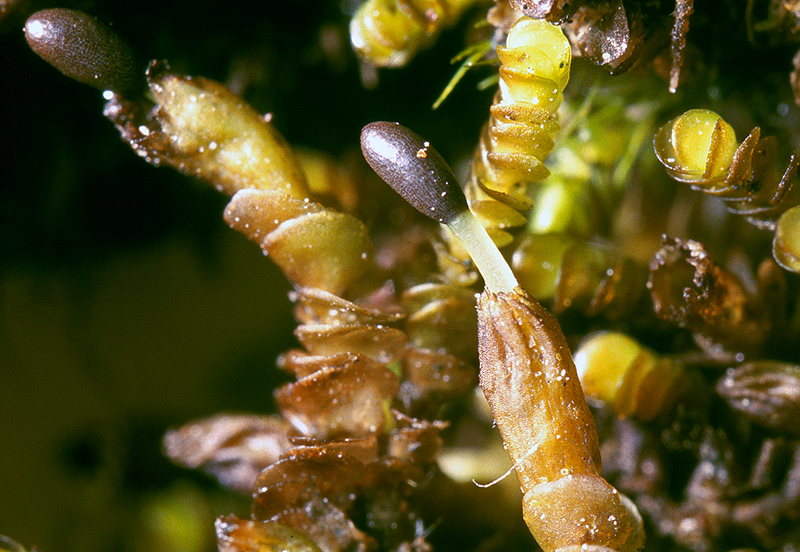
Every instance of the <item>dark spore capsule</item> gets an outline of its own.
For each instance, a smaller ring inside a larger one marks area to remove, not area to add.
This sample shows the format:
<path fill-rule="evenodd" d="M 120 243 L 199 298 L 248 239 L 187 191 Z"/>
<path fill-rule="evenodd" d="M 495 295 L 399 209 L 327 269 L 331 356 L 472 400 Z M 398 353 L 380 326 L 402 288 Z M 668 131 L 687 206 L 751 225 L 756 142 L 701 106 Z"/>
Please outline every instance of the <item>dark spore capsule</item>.
<path fill-rule="evenodd" d="M 361 133 L 361 146 L 364 157 L 376 173 L 415 208 L 427 216 L 441 223 L 448 224 L 459 214 L 468 209 L 466 199 L 453 172 L 438 152 L 426 141 L 415 133 L 397 123 L 387 122 L 374 122 L 365 126 Z"/>
<path fill-rule="evenodd" d="M 140 68 L 133 50 L 110 28 L 83 12 L 60 8 L 37 11 L 26 21 L 25 30 L 26 40 L 34 52 L 68 77 L 102 90 L 111 90 L 117 93 L 133 92 L 144 85 L 144 73 Z"/>

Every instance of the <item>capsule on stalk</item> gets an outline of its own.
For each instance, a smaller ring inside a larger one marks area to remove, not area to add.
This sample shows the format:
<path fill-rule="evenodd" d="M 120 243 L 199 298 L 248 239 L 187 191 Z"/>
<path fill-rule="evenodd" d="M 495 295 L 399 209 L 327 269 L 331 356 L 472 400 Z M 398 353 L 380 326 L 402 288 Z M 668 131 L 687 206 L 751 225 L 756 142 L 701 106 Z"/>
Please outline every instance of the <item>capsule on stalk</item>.
<path fill-rule="evenodd" d="M 643 544 L 641 521 L 635 506 L 600 476 L 601 464 L 596 428 L 584 396 L 566 339 L 555 318 L 522 288 L 518 286 L 505 260 L 469 211 L 452 172 L 436 151 L 419 136 L 399 125 L 390 123 L 373 123 L 362 130 L 361 142 L 365 158 L 380 176 L 422 213 L 449 226 L 461 240 L 485 278 L 486 288 L 478 300 L 478 335 L 481 385 L 516 471 L 523 493 L 523 518 L 540 546 L 547 552 L 583 545 L 598 545 L 621 551 L 638 550 Z"/>
<path fill-rule="evenodd" d="M 380 177 L 421 213 L 449 227 L 462 242 L 483 276 L 489 289 L 512 292 L 518 285 L 515 277 L 484 229 L 470 211 L 455 175 L 439 153 L 429 143 L 415 133 L 397 123 L 385 122 L 375 122 L 363 127 L 361 134 L 361 146 L 365 159 Z"/>

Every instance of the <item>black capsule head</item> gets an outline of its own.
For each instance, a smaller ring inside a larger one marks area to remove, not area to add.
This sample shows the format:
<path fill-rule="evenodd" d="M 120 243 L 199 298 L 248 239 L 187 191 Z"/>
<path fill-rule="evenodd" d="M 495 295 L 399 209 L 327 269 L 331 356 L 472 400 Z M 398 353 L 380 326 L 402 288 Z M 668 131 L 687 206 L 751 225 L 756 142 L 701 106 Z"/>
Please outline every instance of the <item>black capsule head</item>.
<path fill-rule="evenodd" d="M 460 213 L 468 209 L 465 197 L 453 172 L 438 152 L 418 135 L 397 123 L 385 122 L 373 122 L 364 127 L 361 133 L 361 146 L 364 157 L 376 173 L 413 206 L 422 213 L 439 222 L 447 224 Z"/>
<path fill-rule="evenodd" d="M 109 27 L 81 11 L 57 8 L 36 12 L 27 21 L 25 27 L 26 40 L 33 51 L 65 75 L 101 90 L 111 90 L 118 93 L 133 92 L 145 85 L 144 75 L 131 48 Z"/>

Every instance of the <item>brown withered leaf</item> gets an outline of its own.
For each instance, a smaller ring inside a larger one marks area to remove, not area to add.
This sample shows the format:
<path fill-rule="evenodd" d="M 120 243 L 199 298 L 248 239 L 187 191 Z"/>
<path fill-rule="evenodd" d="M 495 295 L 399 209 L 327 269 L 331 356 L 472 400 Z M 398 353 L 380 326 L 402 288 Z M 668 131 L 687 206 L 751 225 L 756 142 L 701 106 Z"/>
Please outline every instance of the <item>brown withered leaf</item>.
<path fill-rule="evenodd" d="M 730 516 L 740 525 L 749 528 L 758 536 L 765 549 L 778 549 L 783 541 L 781 533 L 775 531 L 776 520 L 782 520 L 778 523 L 786 523 L 796 528 L 797 511 L 800 503 L 800 445 L 796 440 L 791 442 L 788 461 L 789 465 L 782 484 L 778 489 L 764 494 L 754 499 L 748 498 L 735 503 Z"/>
<path fill-rule="evenodd" d="M 477 324 L 475 318 L 475 296 L 472 290 L 445 284 L 428 283 L 419 285 L 405 291 L 402 297 L 402 304 L 409 314 L 406 323 L 406 329 L 411 343 L 418 348 L 437 350 L 446 350 L 459 357 L 472 358 L 477 352 Z"/>
<path fill-rule="evenodd" d="M 316 447 L 305 447 L 299 450 L 292 450 L 282 459 L 263 470 L 256 481 L 253 506 L 253 518 L 266 520 L 271 519 L 285 511 L 295 508 L 302 509 L 307 502 L 314 498 L 323 498 L 335 505 L 344 509 L 348 508 L 355 498 L 353 491 L 360 488 L 373 486 L 375 479 L 374 472 L 366 469 L 367 464 L 347 454 L 343 454 L 339 448 L 323 446 Z"/>
<path fill-rule="evenodd" d="M 627 5 L 621 0 L 603 3 L 594 8 L 583 7 L 576 13 L 567 27 L 570 38 L 574 39 L 583 56 L 595 64 L 603 67 L 612 73 L 625 71 L 635 62 L 645 37 L 645 32 L 642 22 L 642 15 L 638 4 Z"/>
<path fill-rule="evenodd" d="M 395 360 L 399 357 L 407 339 L 405 333 L 398 329 L 380 325 L 371 326 L 355 325 L 343 325 L 339 326 L 306 324 L 298 327 L 294 332 L 296 337 L 309 352 L 316 355 L 337 355 L 344 352 L 348 352 L 368 357 L 381 363 L 387 364 Z"/>
<path fill-rule="evenodd" d="M 258 474 L 267 466 L 277 461 L 291 446 L 288 437 L 289 423 L 277 417 L 220 414 L 167 432 L 163 440 L 164 453 L 175 462 L 190 468 L 200 468 L 217 478 L 221 484 L 244 494 L 250 494 Z"/>
<path fill-rule="evenodd" d="M 486 17 L 486 21 L 493 27 L 501 30 L 507 34 L 513 24 L 519 17 L 520 13 L 516 7 L 512 6 L 508 0 L 495 0 L 494 5 L 488 11 Z M 477 32 L 473 31 L 468 40 L 476 37 Z M 475 43 L 480 40 L 475 40 L 470 43 Z"/>
<path fill-rule="evenodd" d="M 655 255 L 650 265 L 650 274 L 648 285 L 653 299 L 655 312 L 661 318 L 693 332 L 696 341 L 709 355 L 720 358 L 734 357 L 738 352 L 749 356 L 760 350 L 772 327 L 771 321 L 758 301 L 749 294 L 739 279 L 726 270 L 713 263 L 700 243 L 689 240 L 672 239 L 665 236 L 662 247 Z"/>
<path fill-rule="evenodd" d="M 382 286 L 374 289 L 370 287 L 368 292 L 362 289 L 362 294 L 358 296 L 358 305 L 362 308 L 372 311 L 380 312 L 393 317 L 397 314 L 405 314 L 402 308 L 397 301 L 394 281 L 390 279 L 385 281 Z"/>
<path fill-rule="evenodd" d="M 282 369 L 294 375 L 299 379 L 310 375 L 322 369 L 348 366 L 357 361 L 358 355 L 349 353 L 345 353 L 330 355 L 313 355 L 301 350 L 294 349 L 280 355 L 277 360 L 277 366 Z"/>
<path fill-rule="evenodd" d="M 527 15 L 536 19 L 544 19 L 561 25 L 574 48 L 593 63 L 602 66 L 612 73 L 625 71 L 636 61 L 643 43 L 648 33 L 643 24 L 641 9 L 639 3 L 620 0 L 608 1 L 587 1 L 567 2 L 560 0 L 511 0 L 511 4 L 518 10 Z"/>
<path fill-rule="evenodd" d="M 280 461 L 264 470 L 256 482 L 252 512 L 253 518 L 278 521 L 306 534 L 316 542 L 324 552 L 340 552 L 346 550 L 368 551 L 377 547 L 377 542 L 357 528 L 347 514 L 358 493 L 376 485 L 376 470 L 368 468 L 375 463 L 365 463 L 344 452 L 341 443 L 337 446 L 332 444 L 304 447 L 292 451 Z"/>
<path fill-rule="evenodd" d="M 276 520 L 306 534 L 316 542 L 323 552 L 369 552 L 378 548 L 378 544 L 375 539 L 359 529 L 343 510 L 323 498 L 316 497 L 311 499 L 301 508 L 295 508 L 289 509 L 275 516 Z"/>
<path fill-rule="evenodd" d="M 404 378 L 398 395 L 406 412 L 412 415 L 424 417 L 428 415 L 433 416 L 443 402 L 452 400 L 463 395 L 473 388 L 477 382 L 477 372 L 473 367 L 453 355 L 425 349 L 409 348 L 402 359 Z"/>
<path fill-rule="evenodd" d="M 409 462 L 409 468 L 418 467 L 425 467 L 433 463 L 442 445 L 440 433 L 448 424 L 441 421 L 429 422 L 408 417 L 393 409 L 393 414 L 398 427 L 390 433 L 387 448 L 387 455 L 393 458 Z"/>
<path fill-rule="evenodd" d="M 386 439 L 373 435 L 360 439 L 327 441 L 304 438 L 293 438 L 294 447 L 278 462 L 265 469 L 256 482 L 252 514 L 254 519 L 278 521 L 308 535 L 326 552 L 361 550 L 365 552 L 377 546 L 376 536 L 385 549 L 408 547 L 425 549 L 424 539 L 417 541 L 417 518 L 406 499 L 427 477 L 441 443 L 439 433 L 446 423 L 419 421 L 393 410 L 393 428 Z M 352 518 L 367 520 L 365 527 L 357 527 Z"/>
<path fill-rule="evenodd" d="M 320 548 L 307 536 L 280 523 L 265 521 L 242 520 L 231 514 L 217 518 L 215 525 L 218 547 L 219 552 L 320 552 Z"/>
<path fill-rule="evenodd" d="M 526 15 L 535 19 L 546 19 L 551 22 L 560 23 L 570 17 L 580 7 L 583 2 L 567 0 L 510 0 L 511 6 Z"/>
<path fill-rule="evenodd" d="M 555 0 L 509 0 L 512 6 L 526 15 L 538 19 L 543 19 L 560 25 L 573 45 L 573 55 L 584 57 L 614 74 L 651 63 L 660 64 L 665 57 L 669 57 L 670 90 L 674 91 L 679 81 L 690 17 L 693 11 L 694 0 L 674 0 L 670 2 L 643 2 L 635 0 L 579 0 L 575 1 Z M 662 56 L 669 42 L 669 56 Z"/>
<path fill-rule="evenodd" d="M 670 50 L 672 61 L 672 65 L 670 71 L 670 78 L 669 89 L 671 93 L 676 91 L 680 81 L 680 74 L 684 59 L 684 50 L 686 46 L 686 37 L 689 27 L 689 18 L 694 10 L 694 0 L 676 0 L 676 8 L 674 14 L 675 19 L 671 34 L 671 45 Z"/>
<path fill-rule="evenodd" d="M 732 407 L 740 411 L 757 424 L 772 429 L 800 436 L 800 366 L 774 361 L 757 361 L 731 368 L 717 384 L 716 390 Z"/>
<path fill-rule="evenodd" d="M 294 311 L 296 319 L 304 324 L 327 325 L 374 325 L 395 322 L 403 318 L 404 314 L 400 308 L 391 312 L 386 312 L 374 309 L 365 308 L 328 292 L 315 288 L 300 288 L 290 294 L 290 298 L 296 305 Z"/>
<path fill-rule="evenodd" d="M 307 437 L 291 437 L 291 441 L 293 446 L 291 454 L 302 456 L 306 454 L 314 454 L 315 450 L 325 449 L 326 453 L 346 455 L 365 464 L 372 462 L 378 459 L 379 455 L 379 446 L 378 437 L 375 433 L 364 437 L 339 439 L 334 441 Z"/>
<path fill-rule="evenodd" d="M 276 391 L 275 396 L 283 417 L 301 434 L 309 437 L 324 438 L 359 437 L 382 432 L 387 420 L 388 401 L 394 396 L 400 384 L 396 375 L 382 364 L 365 357 L 355 356 L 348 362 L 321 369 L 293 383 L 287 384 Z"/>

